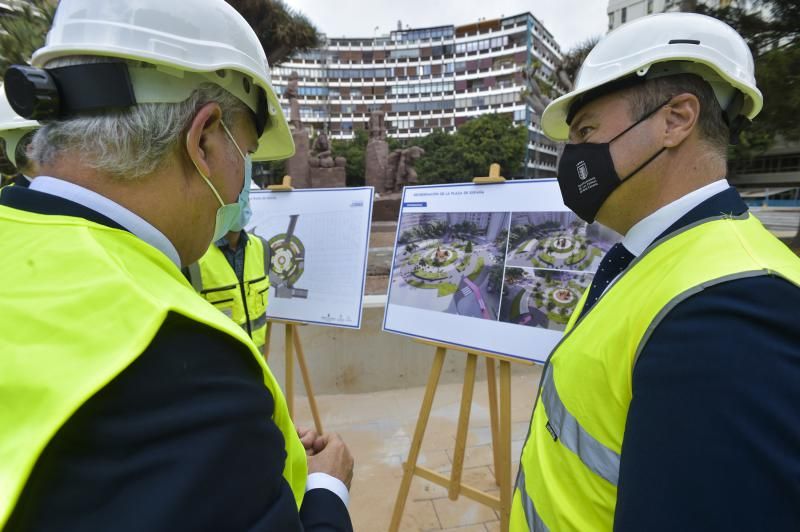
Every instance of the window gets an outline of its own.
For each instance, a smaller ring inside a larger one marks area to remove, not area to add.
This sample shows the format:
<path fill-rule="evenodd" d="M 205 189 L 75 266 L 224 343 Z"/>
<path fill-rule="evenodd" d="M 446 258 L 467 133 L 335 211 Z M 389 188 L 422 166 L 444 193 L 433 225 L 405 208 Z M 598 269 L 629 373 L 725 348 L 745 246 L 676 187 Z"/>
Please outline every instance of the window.
<path fill-rule="evenodd" d="M 394 59 L 405 58 L 418 58 L 420 49 L 400 49 L 398 50 L 392 50 L 390 53 L 390 57 Z"/>
<path fill-rule="evenodd" d="M 627 8 L 625 7 L 623 7 L 621 11 L 621 22 L 622 24 L 626 23 L 627 19 Z"/>
<path fill-rule="evenodd" d="M 653 0 L 648 0 L 647 5 L 647 13 L 652 15 L 654 6 L 654 2 Z"/>

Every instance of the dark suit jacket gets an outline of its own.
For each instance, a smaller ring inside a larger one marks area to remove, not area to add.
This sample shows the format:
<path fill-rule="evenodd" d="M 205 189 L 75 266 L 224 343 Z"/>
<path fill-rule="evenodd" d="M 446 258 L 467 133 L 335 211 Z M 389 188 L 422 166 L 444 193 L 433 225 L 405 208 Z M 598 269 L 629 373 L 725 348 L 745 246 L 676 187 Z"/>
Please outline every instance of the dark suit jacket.
<path fill-rule="evenodd" d="M 58 432 L 39 459 L 5 530 L 10 531 L 275 531 L 352 531 L 346 505 L 332 492 L 320 488 L 308 492 L 299 513 L 290 488 L 282 476 L 286 456 L 283 435 L 271 419 L 275 402 L 263 385 L 261 369 L 244 346 L 220 332 L 175 314 L 169 316 L 147 349 L 130 367 L 84 404 Z M 76 216 L 121 229 L 115 222 L 78 204 L 29 189 L 10 187 L 0 197 L 0 204 L 37 213 Z"/>
<path fill-rule="evenodd" d="M 726 282 L 706 289 L 678 304 L 658 325 L 636 363 L 633 374 L 633 393 L 623 442 L 615 530 L 628 532 L 691 531 L 800 531 L 800 327 L 797 318 L 800 307 L 800 288 L 776 276 L 764 276 Z M 666 231 L 665 235 L 692 223 L 724 213 L 739 214 L 748 210 L 735 190 L 730 188 L 699 205 Z"/>

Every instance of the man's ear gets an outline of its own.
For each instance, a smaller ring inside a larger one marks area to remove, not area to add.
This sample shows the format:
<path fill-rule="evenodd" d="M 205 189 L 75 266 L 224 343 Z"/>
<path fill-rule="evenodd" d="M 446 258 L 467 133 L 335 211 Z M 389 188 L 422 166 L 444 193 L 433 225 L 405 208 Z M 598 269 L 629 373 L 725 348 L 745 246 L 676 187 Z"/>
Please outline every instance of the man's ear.
<path fill-rule="evenodd" d="M 211 172 L 209 159 L 211 146 L 210 140 L 214 135 L 219 133 L 221 126 L 222 112 L 220 106 L 215 102 L 210 102 L 201 107 L 193 119 L 186 136 L 186 147 L 188 156 L 198 169 L 204 176 L 209 177 Z"/>
<path fill-rule="evenodd" d="M 700 113 L 700 103 L 698 99 L 694 94 L 688 93 L 683 93 L 674 97 L 667 105 L 667 110 L 663 141 L 663 145 L 668 148 L 672 148 L 679 145 L 697 129 Z"/>

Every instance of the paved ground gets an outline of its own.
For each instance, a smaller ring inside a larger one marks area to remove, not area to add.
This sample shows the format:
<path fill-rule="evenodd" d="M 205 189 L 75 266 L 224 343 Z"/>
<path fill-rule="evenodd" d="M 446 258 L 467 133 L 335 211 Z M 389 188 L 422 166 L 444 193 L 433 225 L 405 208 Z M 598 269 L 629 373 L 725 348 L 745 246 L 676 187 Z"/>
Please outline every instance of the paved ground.
<path fill-rule="evenodd" d="M 325 430 L 340 432 L 355 456 L 356 470 L 351 492 L 350 509 L 355 531 L 361 532 L 381 532 L 387 530 L 402 474 L 401 463 L 407 456 L 424 389 L 414 388 L 365 394 L 317 396 Z M 445 489 L 421 479 L 414 478 L 401 527 L 401 531 L 412 532 L 432 531 L 491 532 L 500 530 L 498 516 L 495 511 L 464 498 L 454 501 L 449 500 Z M 461 384 L 440 385 L 422 449 L 420 463 L 443 473 L 450 472 L 461 393 Z M 463 481 L 480 489 L 497 494 L 493 471 L 486 381 L 476 382 Z M 516 475 L 518 461 L 523 441 L 526 435 L 534 397 L 538 386 L 539 373 L 514 376 L 512 365 L 512 476 Z M 295 402 L 298 410 L 295 417 L 299 424 L 312 424 L 305 397 L 297 396 Z M 461 356 L 454 353 L 448 357 Z"/>

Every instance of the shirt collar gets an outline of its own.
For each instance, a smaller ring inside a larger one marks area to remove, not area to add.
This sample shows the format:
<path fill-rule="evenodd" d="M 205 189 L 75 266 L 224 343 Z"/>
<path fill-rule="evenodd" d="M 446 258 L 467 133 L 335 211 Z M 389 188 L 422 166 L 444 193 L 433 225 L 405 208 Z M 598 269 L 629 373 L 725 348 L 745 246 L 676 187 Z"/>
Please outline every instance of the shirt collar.
<path fill-rule="evenodd" d="M 107 217 L 120 225 L 145 242 L 159 250 L 180 268 L 181 264 L 177 250 L 167 237 L 152 225 L 136 214 L 115 202 L 103 196 L 81 186 L 59 179 L 47 176 L 40 176 L 31 182 L 30 189 L 60 197 L 82 205 Z"/>
<path fill-rule="evenodd" d="M 651 243 L 660 235 L 678 220 L 702 202 L 723 191 L 730 187 L 726 179 L 720 179 L 688 194 L 657 210 L 634 225 L 627 233 L 623 239 L 622 243 L 626 249 L 636 256 L 640 256 Z"/>
<path fill-rule="evenodd" d="M 246 231 L 242 230 L 240 236 L 239 244 L 236 249 L 239 249 L 243 247 L 247 244 L 248 240 L 248 235 Z M 227 234 L 226 234 L 215 242 L 216 247 L 220 248 L 229 247 L 229 243 L 227 239 Z"/>

